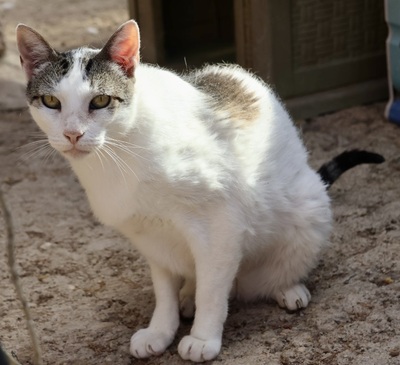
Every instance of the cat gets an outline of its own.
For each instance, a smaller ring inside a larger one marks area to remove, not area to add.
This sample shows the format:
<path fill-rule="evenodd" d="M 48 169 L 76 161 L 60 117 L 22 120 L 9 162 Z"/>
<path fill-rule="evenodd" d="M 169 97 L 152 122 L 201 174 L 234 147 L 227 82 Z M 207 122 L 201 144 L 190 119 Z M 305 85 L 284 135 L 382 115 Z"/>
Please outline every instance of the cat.
<path fill-rule="evenodd" d="M 268 85 L 239 66 L 229 65 L 210 65 L 182 76 L 161 68 L 141 63 L 139 27 L 131 20 L 119 27 L 102 49 L 81 48 L 62 53 L 55 50 L 33 29 L 21 23 L 17 28 L 17 40 L 22 66 L 28 79 L 26 95 L 32 117 L 47 136 L 49 143 L 67 159 L 85 191 L 95 216 L 127 237 L 148 261 L 155 292 L 156 304 L 149 326 L 136 332 L 131 338 L 130 351 L 134 357 L 143 358 L 163 353 L 174 339 L 181 316 L 194 318 L 191 332 L 180 341 L 178 351 L 183 359 L 198 362 L 214 359 L 220 351 L 224 323 L 227 317 L 229 297 L 249 301 L 271 297 L 282 307 L 291 310 L 306 308 L 311 297 L 303 281 L 316 264 L 321 250 L 328 243 L 332 217 L 327 188 L 341 173 L 359 163 L 384 161 L 379 155 L 363 151 L 350 151 L 326 164 L 317 174 L 308 164 L 306 150 L 292 121 L 282 104 Z"/>

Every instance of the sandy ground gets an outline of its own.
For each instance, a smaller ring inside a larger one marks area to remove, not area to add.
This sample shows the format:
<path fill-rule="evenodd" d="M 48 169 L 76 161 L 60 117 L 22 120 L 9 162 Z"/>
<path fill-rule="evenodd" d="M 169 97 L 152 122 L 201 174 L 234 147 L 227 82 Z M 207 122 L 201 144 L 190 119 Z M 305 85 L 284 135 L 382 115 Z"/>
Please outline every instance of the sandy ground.
<path fill-rule="evenodd" d="M 182 323 L 177 339 L 163 356 L 144 361 L 134 359 L 128 354 L 129 340 L 133 332 L 147 324 L 155 304 L 147 266 L 127 241 L 109 229 L 99 225 L 92 216 L 83 192 L 66 163 L 58 155 L 40 156 L 28 147 L 21 147 L 36 139 L 38 132 L 26 109 L 23 94 L 23 75 L 19 69 L 14 40 L 14 30 L 17 22 L 25 22 L 43 32 L 54 45 L 62 48 L 85 44 L 100 44 L 116 26 L 128 18 L 125 2 L 61 0 L 43 2 L 38 0 L 0 1 L 0 20 L 4 25 L 8 49 L 6 57 L 0 61 L 0 183 L 15 220 L 18 265 L 26 295 L 29 300 L 42 346 L 45 364 L 75 364 L 79 365 L 104 364 L 184 364 L 177 354 L 178 339 L 190 331 L 190 324 Z M 222 352 L 214 364 L 268 364 L 391 365 L 400 364 L 400 143 L 400 129 L 383 119 L 383 103 L 353 108 L 299 123 L 314 167 L 318 166 L 343 150 L 357 147 L 373 150 L 383 154 L 388 162 L 378 166 L 361 166 L 344 175 L 331 189 L 335 220 L 330 247 L 323 254 L 319 265 L 310 276 L 308 284 L 313 296 L 310 306 L 299 313 L 289 314 L 272 303 L 231 304 L 229 317 L 226 324 Z M 4 224 L 0 214 L 0 341 L 6 349 L 15 353 L 22 364 L 31 364 L 32 353 L 22 313 L 6 265 Z"/>

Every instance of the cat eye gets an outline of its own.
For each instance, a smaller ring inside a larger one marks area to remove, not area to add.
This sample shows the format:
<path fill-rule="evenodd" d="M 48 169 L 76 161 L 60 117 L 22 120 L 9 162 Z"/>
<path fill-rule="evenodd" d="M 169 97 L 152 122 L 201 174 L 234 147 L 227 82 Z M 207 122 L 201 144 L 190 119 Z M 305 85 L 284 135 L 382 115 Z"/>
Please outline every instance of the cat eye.
<path fill-rule="evenodd" d="M 42 97 L 41 95 L 41 100 L 44 106 L 51 109 L 61 109 L 61 102 L 55 96 L 51 95 L 43 95 Z"/>
<path fill-rule="evenodd" d="M 111 97 L 107 95 L 98 95 L 92 99 L 89 105 L 89 107 L 91 110 L 96 109 L 101 109 L 106 107 L 110 104 L 111 100 Z"/>

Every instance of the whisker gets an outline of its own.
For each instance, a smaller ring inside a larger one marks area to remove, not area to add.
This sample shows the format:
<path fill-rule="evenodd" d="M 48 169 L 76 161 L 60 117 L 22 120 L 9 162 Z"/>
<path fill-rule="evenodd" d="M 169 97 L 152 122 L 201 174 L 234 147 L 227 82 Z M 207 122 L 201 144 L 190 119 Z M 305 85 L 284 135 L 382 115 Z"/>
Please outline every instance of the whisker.
<path fill-rule="evenodd" d="M 111 146 L 117 148 L 122 151 L 128 154 L 129 155 L 140 158 L 146 161 L 150 161 L 150 160 L 132 150 L 133 147 L 134 149 L 134 145 L 126 144 L 120 144 L 120 142 L 118 141 L 114 142 L 113 140 L 107 140 L 105 143 L 106 145 Z M 147 148 L 142 148 L 145 149 Z"/>
<path fill-rule="evenodd" d="M 94 151 L 97 157 L 98 157 L 102 167 L 103 171 L 105 171 L 105 169 L 102 158 L 103 156 L 104 158 L 103 154 L 102 154 L 100 149 L 97 149 Z"/>
<path fill-rule="evenodd" d="M 126 141 L 124 141 L 108 137 L 107 138 L 106 143 L 107 143 L 111 145 L 116 146 L 122 149 L 126 149 L 127 152 L 136 153 L 136 152 L 132 150 L 138 150 L 149 151 L 149 148 L 136 145 L 136 144 Z M 136 155 L 142 157 L 144 156 Z"/>
<path fill-rule="evenodd" d="M 44 138 L 32 141 L 15 149 L 18 153 L 19 151 L 18 161 L 25 163 L 33 159 L 39 159 L 40 164 L 42 165 L 50 163 L 54 161 L 54 157 L 57 155 L 57 151 L 51 146 L 47 138 Z M 42 132 L 42 137 L 44 136 Z"/>
<path fill-rule="evenodd" d="M 17 151 L 31 148 L 32 146 L 41 145 L 49 144 L 47 139 L 41 139 L 33 141 L 32 141 L 16 148 L 15 150 Z"/>
<path fill-rule="evenodd" d="M 46 164 L 48 164 L 54 161 L 54 157 L 56 156 L 56 151 L 52 148 L 50 148 L 46 153 L 46 154 L 43 159 L 43 162 Z"/>
<path fill-rule="evenodd" d="M 137 149 L 149 150 L 148 148 L 134 144 L 134 143 L 128 141 L 116 139 L 109 137 L 107 137 L 107 141 L 110 141 L 116 143 L 120 145 L 125 145 L 123 146 L 131 147 Z"/>
<path fill-rule="evenodd" d="M 41 145 L 37 146 L 32 149 L 29 151 L 19 156 L 19 160 L 21 160 L 25 162 L 33 158 L 38 158 L 36 157 L 40 156 L 49 150 L 52 150 L 51 146 L 48 144 Z"/>
<path fill-rule="evenodd" d="M 87 160 L 85 160 L 85 164 L 89 170 L 93 171 L 93 167 L 91 166 Z M 97 156 L 97 152 L 95 152 L 96 154 Z"/>
<path fill-rule="evenodd" d="M 127 184 L 126 178 L 125 176 L 126 170 L 124 169 L 123 168 L 119 162 L 115 157 L 115 154 L 113 150 L 104 145 L 103 148 L 104 152 L 108 155 L 115 164 L 121 174 L 125 184 Z"/>
<path fill-rule="evenodd" d="M 33 131 L 28 134 L 28 136 L 33 138 L 42 137 L 46 138 L 47 137 L 45 133 L 43 131 L 39 130 L 37 131 Z"/>
<path fill-rule="evenodd" d="M 113 149 L 106 145 L 104 145 L 104 150 L 108 152 L 109 156 L 114 160 L 116 164 L 122 168 L 125 172 L 125 173 L 129 171 L 125 170 L 128 169 L 137 179 L 139 182 L 139 179 L 137 175 L 133 170 L 126 162 L 126 161 L 113 151 Z"/>

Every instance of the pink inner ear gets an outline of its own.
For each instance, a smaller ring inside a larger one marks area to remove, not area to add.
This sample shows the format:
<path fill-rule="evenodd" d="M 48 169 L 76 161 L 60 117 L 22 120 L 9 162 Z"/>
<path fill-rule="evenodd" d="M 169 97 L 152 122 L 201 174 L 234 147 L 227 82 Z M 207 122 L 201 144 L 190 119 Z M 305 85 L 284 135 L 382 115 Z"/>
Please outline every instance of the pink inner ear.
<path fill-rule="evenodd" d="M 139 61 L 139 41 L 138 32 L 135 24 L 129 22 L 121 28 L 119 34 L 117 34 L 111 47 L 110 51 L 110 55 L 111 59 L 122 67 L 129 76 L 133 76 L 134 67 Z"/>

